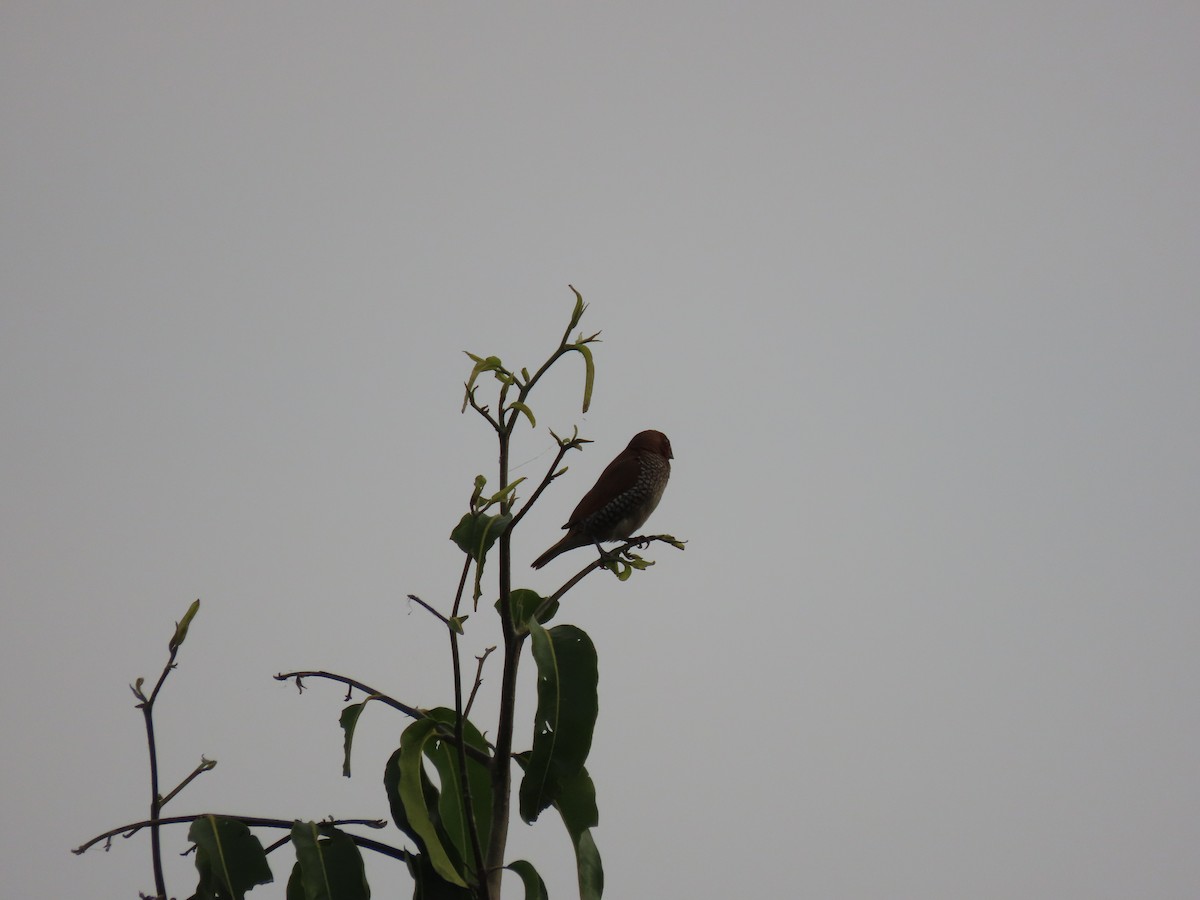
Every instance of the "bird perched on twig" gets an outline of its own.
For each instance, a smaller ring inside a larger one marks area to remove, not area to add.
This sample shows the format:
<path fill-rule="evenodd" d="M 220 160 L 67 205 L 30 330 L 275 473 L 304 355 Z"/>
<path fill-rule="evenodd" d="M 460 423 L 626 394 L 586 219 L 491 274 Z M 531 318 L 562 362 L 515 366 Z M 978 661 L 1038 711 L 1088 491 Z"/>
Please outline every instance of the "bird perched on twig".
<path fill-rule="evenodd" d="M 532 563 L 532 568 L 539 569 L 560 554 L 579 547 L 627 538 L 643 525 L 659 503 L 670 475 L 670 461 L 673 457 L 670 441 L 664 434 L 655 430 L 647 430 L 635 435 L 628 445 L 604 470 L 596 483 L 578 504 L 564 528 L 568 533 Z"/>

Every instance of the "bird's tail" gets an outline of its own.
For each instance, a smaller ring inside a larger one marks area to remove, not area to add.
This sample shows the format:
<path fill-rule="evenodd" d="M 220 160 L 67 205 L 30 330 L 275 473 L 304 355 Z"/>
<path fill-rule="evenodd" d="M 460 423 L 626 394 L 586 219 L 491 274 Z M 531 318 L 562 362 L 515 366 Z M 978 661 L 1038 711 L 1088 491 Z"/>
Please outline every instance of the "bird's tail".
<path fill-rule="evenodd" d="M 546 565 L 547 563 L 559 555 L 570 550 L 583 545 L 579 540 L 578 536 L 570 532 L 566 535 L 541 555 L 532 563 L 532 568 L 539 569 Z"/>

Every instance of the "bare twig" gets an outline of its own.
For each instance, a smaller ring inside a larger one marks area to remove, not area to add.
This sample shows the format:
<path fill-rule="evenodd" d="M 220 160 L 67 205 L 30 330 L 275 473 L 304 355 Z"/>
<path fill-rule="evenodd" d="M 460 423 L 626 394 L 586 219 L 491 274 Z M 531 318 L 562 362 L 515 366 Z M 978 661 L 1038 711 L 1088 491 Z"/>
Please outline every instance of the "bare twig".
<path fill-rule="evenodd" d="M 559 450 L 541 482 L 513 519 L 509 525 L 509 529 L 514 528 L 538 499 L 542 493 L 561 473 L 558 468 L 567 452 L 572 449 L 582 449 L 582 444 L 591 442 L 586 439 L 578 438 L 577 428 L 572 438 L 565 440 L 561 439 L 551 431 L 552 435 L 558 444 Z"/>
<path fill-rule="evenodd" d="M 333 681 L 347 685 L 349 688 L 358 690 L 391 707 L 415 719 L 420 719 L 426 717 L 424 712 L 416 708 L 403 703 L 355 679 L 322 670 L 305 670 L 283 673 L 277 673 L 273 678 L 278 681 L 285 681 L 295 679 L 299 689 L 303 690 L 302 678 L 319 678 Z"/>
<path fill-rule="evenodd" d="M 494 645 L 486 648 L 481 656 L 477 656 L 477 670 L 474 683 L 466 704 L 463 714 L 463 716 L 469 719 L 470 711 L 472 707 L 477 693 L 482 683 L 482 672 L 484 664 L 489 655 L 496 650 L 496 646 Z"/>
<path fill-rule="evenodd" d="M 167 795 L 162 798 L 160 806 L 164 806 L 180 792 L 185 787 L 193 780 L 201 774 L 214 768 L 217 764 L 217 760 L 209 760 L 203 757 L 201 763 L 172 790 Z"/>
<path fill-rule="evenodd" d="M 450 630 L 454 632 L 454 627 L 449 619 L 433 607 L 415 595 L 409 593 L 408 598 L 417 603 L 427 611 L 438 619 Z"/>
<path fill-rule="evenodd" d="M 664 542 L 681 549 L 679 540 L 670 535 L 633 536 L 619 546 L 603 553 L 584 567 L 550 596 L 546 597 L 535 612 L 535 618 L 539 618 L 552 603 L 559 600 L 572 588 L 593 571 L 606 567 L 609 562 L 620 558 L 633 548 L 646 546 L 653 542 Z"/>
<path fill-rule="evenodd" d="M 152 867 L 155 883 L 156 897 L 166 900 L 167 894 L 162 860 L 160 828 L 157 824 L 164 801 L 159 792 L 157 750 L 153 713 L 154 703 L 169 674 L 175 667 L 175 661 L 180 644 L 173 638 L 169 645 L 169 657 L 149 697 L 145 696 L 141 689 L 142 682 L 140 678 L 131 688 L 140 701 L 137 706 L 142 712 L 147 737 L 150 777 L 150 806 Z"/>
<path fill-rule="evenodd" d="M 338 674 L 324 671 L 309 670 L 275 674 L 274 678 L 279 681 L 296 680 L 297 686 L 303 689 L 302 678 L 320 678 L 344 684 L 350 688 L 359 690 L 372 698 L 415 719 L 424 719 L 428 717 L 424 711 L 400 702 L 389 696 L 373 689 L 364 683 Z M 490 762 L 490 756 L 485 752 L 468 744 L 466 751 L 469 756 L 486 765 Z M 439 735 L 448 741 L 457 742 L 453 729 L 439 722 L 436 727 Z"/>
<path fill-rule="evenodd" d="M 500 432 L 501 426 L 497 419 L 492 416 L 488 407 L 478 404 L 474 397 L 475 388 L 471 387 L 465 391 L 467 404 L 484 418 L 492 427 L 495 431 Z"/>
<path fill-rule="evenodd" d="M 196 814 L 145 820 L 128 824 L 110 830 L 94 837 L 71 852 L 79 856 L 101 841 L 107 841 L 118 835 L 128 839 L 142 829 L 175 824 L 186 824 L 211 815 L 240 822 L 249 827 L 265 827 L 291 830 L 295 820 L 225 814 L 200 813 Z M 406 859 L 404 851 L 355 835 L 347 833 L 357 844 L 399 859 Z M 329 819 L 322 823 L 335 826 L 359 825 L 376 829 L 386 828 L 387 820 L 375 819 Z"/>

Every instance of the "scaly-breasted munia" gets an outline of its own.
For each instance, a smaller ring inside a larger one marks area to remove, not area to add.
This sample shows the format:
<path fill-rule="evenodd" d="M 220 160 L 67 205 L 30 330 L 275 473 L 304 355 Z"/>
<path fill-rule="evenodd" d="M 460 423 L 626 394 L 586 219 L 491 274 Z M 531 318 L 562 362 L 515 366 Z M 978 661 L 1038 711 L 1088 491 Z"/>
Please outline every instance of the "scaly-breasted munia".
<path fill-rule="evenodd" d="M 655 430 L 647 430 L 635 435 L 628 445 L 604 470 L 596 483 L 578 504 L 564 528 L 567 534 L 531 564 L 537 570 L 557 556 L 575 548 L 628 538 L 647 520 L 660 501 L 670 474 L 670 461 L 673 457 L 670 442 L 664 434 Z"/>

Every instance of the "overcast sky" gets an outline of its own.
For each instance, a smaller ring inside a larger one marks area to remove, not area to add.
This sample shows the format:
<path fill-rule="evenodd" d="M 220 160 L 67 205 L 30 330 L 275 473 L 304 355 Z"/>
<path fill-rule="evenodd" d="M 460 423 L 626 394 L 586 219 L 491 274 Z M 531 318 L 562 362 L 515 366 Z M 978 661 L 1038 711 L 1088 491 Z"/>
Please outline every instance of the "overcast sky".
<path fill-rule="evenodd" d="M 1200 878 L 1200 468 L 1200 6 L 1170 2 L 530 4 L 9 3 L 0 14 L 0 412 L 0 542 L 3 872 L 11 897 L 132 897 L 153 887 L 145 835 L 76 859 L 68 848 L 148 811 L 145 740 L 127 683 L 159 673 L 173 624 L 196 596 L 204 604 L 159 706 L 160 756 L 169 787 L 206 755 L 220 762 L 167 808 L 301 818 L 387 816 L 380 771 L 406 721 L 372 708 L 362 722 L 351 780 L 341 778 L 340 690 L 316 683 L 302 696 L 270 675 L 296 667 L 336 669 L 422 707 L 451 702 L 444 634 L 405 594 L 447 607 L 462 559 L 448 539 L 479 472 L 496 479 L 489 430 L 459 409 L 469 350 L 533 368 L 556 345 L 578 287 L 590 305 L 582 328 L 602 331 L 593 408 L 580 417 L 581 360 L 567 358 L 533 401 L 539 428 L 519 430 L 515 474 L 539 477 L 554 451 L 547 427 L 594 439 L 514 537 L 522 560 L 540 553 L 606 462 L 641 428 L 666 431 L 677 455 L 670 487 L 647 527 L 689 540 L 685 553 L 654 547 L 655 568 L 625 583 L 593 574 L 559 615 L 591 633 L 600 652 L 601 710 L 591 762 L 602 815 L 597 832 L 610 898 L 805 897 L 845 900 L 1195 897 Z M 532 859 L 557 899 L 575 890 L 570 842 L 551 815 L 531 829 L 514 823 L 510 855 Z M 582 565 L 582 549 L 517 582 L 549 592 Z M 375 896 L 408 896 L 402 868 L 372 857 Z M 179 898 L 193 890 L 192 860 L 171 855 L 169 888 Z M 497 641 L 493 618 L 469 622 L 470 653 Z M 276 883 L 252 894 L 281 898 L 291 861 L 275 854 Z M 480 702 L 490 710 L 500 669 L 493 658 Z"/>

